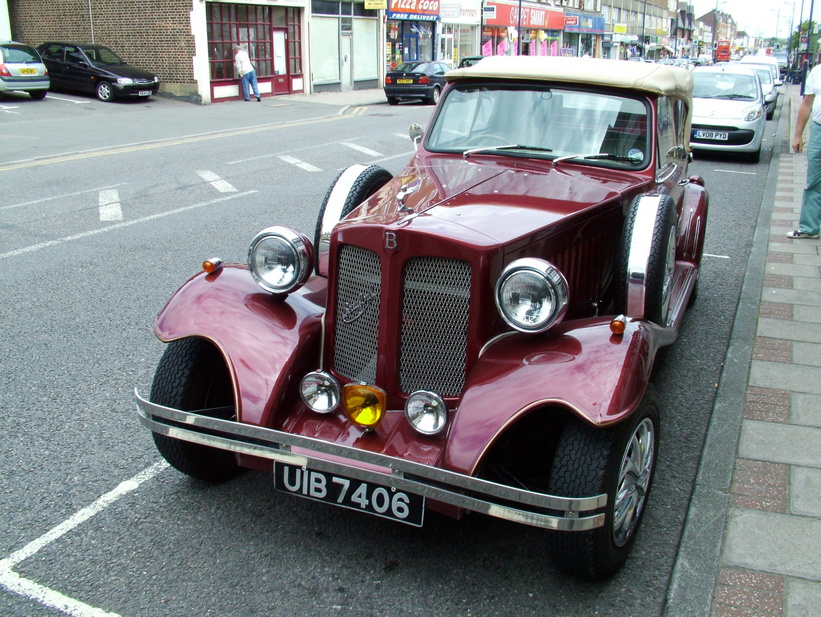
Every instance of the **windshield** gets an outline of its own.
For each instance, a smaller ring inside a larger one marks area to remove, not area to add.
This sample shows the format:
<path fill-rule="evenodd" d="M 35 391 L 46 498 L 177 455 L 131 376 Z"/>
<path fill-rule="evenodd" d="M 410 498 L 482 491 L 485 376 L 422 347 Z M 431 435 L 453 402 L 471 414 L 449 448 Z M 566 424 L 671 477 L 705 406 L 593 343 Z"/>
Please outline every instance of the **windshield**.
<path fill-rule="evenodd" d="M 704 98 L 753 101 L 758 100 L 759 89 L 756 77 L 750 74 L 693 71 L 694 86 L 693 98 Z"/>
<path fill-rule="evenodd" d="M 82 47 L 82 50 L 91 62 L 96 65 L 119 65 L 125 63 L 116 53 L 105 47 L 89 46 L 87 47 Z"/>
<path fill-rule="evenodd" d="M 651 147 L 648 141 L 648 108 L 643 100 L 594 92 L 559 88 L 516 86 L 477 86 L 457 85 L 450 90 L 426 136 L 425 148 L 435 152 L 459 152 L 466 156 L 488 154 L 557 160 L 562 159 L 589 164 L 634 169 L 646 166 L 650 159 Z"/>
<path fill-rule="evenodd" d="M 766 86 L 772 83 L 772 76 L 769 69 L 765 67 L 757 68 L 754 69 L 758 76 L 762 84 Z"/>

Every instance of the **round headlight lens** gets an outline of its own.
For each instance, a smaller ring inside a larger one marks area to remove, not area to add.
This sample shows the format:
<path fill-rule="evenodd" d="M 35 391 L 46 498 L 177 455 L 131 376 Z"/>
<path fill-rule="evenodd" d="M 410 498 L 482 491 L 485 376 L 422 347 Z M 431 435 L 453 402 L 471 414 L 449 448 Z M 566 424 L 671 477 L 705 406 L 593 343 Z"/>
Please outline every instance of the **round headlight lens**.
<path fill-rule="evenodd" d="M 547 261 L 533 258 L 515 260 L 505 268 L 496 286 L 496 305 L 503 319 L 512 327 L 523 332 L 543 332 L 562 319 L 567 309 L 569 292 L 566 280 L 559 270 Z"/>
<path fill-rule="evenodd" d="M 405 415 L 407 420 L 416 431 L 426 435 L 434 435 L 442 431 L 446 426 L 448 414 L 444 400 L 438 394 L 427 391 L 416 391 L 410 395 L 405 404 Z"/>
<path fill-rule="evenodd" d="M 316 371 L 307 374 L 302 380 L 300 386 L 300 394 L 303 401 L 309 408 L 315 412 L 324 414 L 332 412 L 338 405 L 340 401 L 341 389 L 340 384 L 330 375 L 322 371 Z"/>
<path fill-rule="evenodd" d="M 313 269 L 313 249 L 307 237 L 297 231 L 283 227 L 270 227 L 260 232 L 251 243 L 248 256 L 248 264 L 253 277 L 261 287 L 270 292 L 280 294 L 292 292 L 303 285 Z"/>

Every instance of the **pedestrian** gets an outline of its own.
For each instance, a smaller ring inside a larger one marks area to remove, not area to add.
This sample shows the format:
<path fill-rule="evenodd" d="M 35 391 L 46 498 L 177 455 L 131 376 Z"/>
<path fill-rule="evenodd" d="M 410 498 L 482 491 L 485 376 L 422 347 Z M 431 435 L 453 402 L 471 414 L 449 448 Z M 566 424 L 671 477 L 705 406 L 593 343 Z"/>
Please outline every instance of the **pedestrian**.
<path fill-rule="evenodd" d="M 821 94 L 821 65 L 817 65 L 810 73 L 806 80 L 803 99 L 798 111 L 794 137 L 792 145 L 795 152 L 800 152 L 804 144 L 803 135 L 807 123 L 811 119 L 809 142 L 807 144 L 807 181 L 803 194 L 798 229 L 788 232 L 786 236 L 796 239 L 819 239 L 819 227 L 821 223 L 821 100 L 816 95 Z"/>
<path fill-rule="evenodd" d="M 242 81 L 242 87 L 243 97 L 245 101 L 250 101 L 249 88 L 249 84 L 258 103 L 262 100 L 260 97 L 255 69 L 245 48 L 244 44 L 236 44 L 233 46 L 235 51 L 234 62 L 236 72 L 240 77 Z"/>

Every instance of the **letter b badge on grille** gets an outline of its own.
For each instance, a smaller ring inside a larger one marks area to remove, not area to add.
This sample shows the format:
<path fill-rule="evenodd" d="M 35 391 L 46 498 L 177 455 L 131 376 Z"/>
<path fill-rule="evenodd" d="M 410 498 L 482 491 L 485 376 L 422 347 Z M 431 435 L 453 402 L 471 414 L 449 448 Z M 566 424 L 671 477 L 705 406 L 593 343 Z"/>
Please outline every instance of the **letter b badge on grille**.
<path fill-rule="evenodd" d="M 385 234 L 385 242 L 384 246 L 386 250 L 393 250 L 397 248 L 398 243 L 397 234 L 394 232 L 387 231 Z"/>

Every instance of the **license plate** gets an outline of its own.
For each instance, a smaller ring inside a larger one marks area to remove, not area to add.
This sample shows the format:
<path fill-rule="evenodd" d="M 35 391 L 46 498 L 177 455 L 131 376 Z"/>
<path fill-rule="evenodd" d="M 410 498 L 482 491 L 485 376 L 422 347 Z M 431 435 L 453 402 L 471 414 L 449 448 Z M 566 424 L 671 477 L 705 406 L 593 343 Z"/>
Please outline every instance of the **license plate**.
<path fill-rule="evenodd" d="M 30 75 L 31 74 L 35 74 L 37 73 L 36 69 L 28 68 L 23 68 L 21 69 L 20 70 L 20 74 Z"/>
<path fill-rule="evenodd" d="M 423 526 L 425 497 L 363 481 L 280 462 L 274 462 L 274 485 L 276 489 L 303 497 L 394 520 L 415 526 Z"/>
<path fill-rule="evenodd" d="M 397 84 L 411 84 L 413 83 L 413 79 L 397 79 Z"/>
<path fill-rule="evenodd" d="M 138 93 L 139 96 L 149 96 L 153 93 L 149 90 L 140 90 Z"/>
<path fill-rule="evenodd" d="M 725 141 L 729 139 L 729 133 L 725 131 L 717 131 L 699 130 L 695 130 L 695 139 L 721 140 Z"/>

